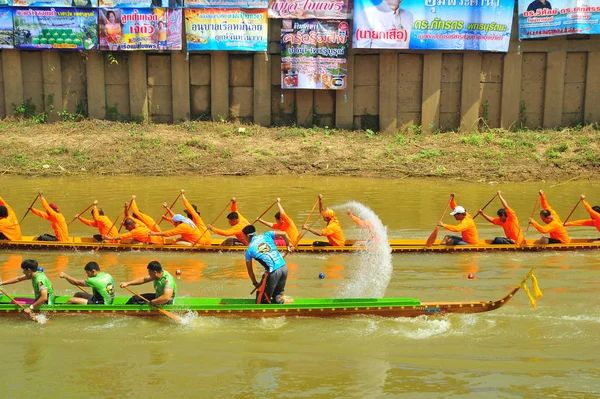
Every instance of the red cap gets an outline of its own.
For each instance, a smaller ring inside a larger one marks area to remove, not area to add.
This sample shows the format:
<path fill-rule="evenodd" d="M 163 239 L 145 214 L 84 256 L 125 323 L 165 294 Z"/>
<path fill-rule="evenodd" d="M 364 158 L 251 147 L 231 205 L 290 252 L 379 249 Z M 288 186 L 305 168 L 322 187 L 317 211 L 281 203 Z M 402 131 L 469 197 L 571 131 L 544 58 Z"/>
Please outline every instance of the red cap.
<path fill-rule="evenodd" d="M 49 206 L 51 208 L 56 212 L 59 212 L 59 209 L 58 209 L 57 205 L 56 205 L 52 203 L 50 203 Z"/>

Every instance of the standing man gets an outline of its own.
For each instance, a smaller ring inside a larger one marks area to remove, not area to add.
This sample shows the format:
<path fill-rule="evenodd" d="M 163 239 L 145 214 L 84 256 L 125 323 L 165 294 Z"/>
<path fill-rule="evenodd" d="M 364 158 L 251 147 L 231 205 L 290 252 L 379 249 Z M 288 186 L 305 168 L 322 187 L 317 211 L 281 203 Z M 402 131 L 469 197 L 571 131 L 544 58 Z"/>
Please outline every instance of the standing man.
<path fill-rule="evenodd" d="M 310 232 L 318 236 L 323 236 L 327 237 L 328 241 L 327 243 L 319 241 L 313 242 L 313 246 L 345 246 L 345 238 L 340 224 L 334 211 L 330 209 L 326 209 L 323 207 L 322 194 L 319 194 L 318 198 L 319 200 L 319 209 L 324 221 L 326 222 L 326 227 L 320 231 L 310 228 L 307 224 L 303 225 L 302 229 Z"/>
<path fill-rule="evenodd" d="M 591 206 L 585 199 L 585 195 L 581 195 L 581 200 L 585 208 L 589 215 L 590 215 L 591 219 L 579 220 L 564 223 L 565 226 L 586 226 L 595 227 L 600 232 L 600 206 Z M 591 241 L 600 241 L 600 237 L 599 239 L 594 239 Z"/>
<path fill-rule="evenodd" d="M 524 236 L 517 217 L 513 209 L 509 207 L 506 201 L 502 196 L 500 190 L 497 193 L 503 207 L 497 211 L 498 218 L 493 218 L 484 213 L 481 208 L 478 213 L 481 214 L 484 219 L 495 225 L 503 227 L 506 237 L 496 237 L 490 244 L 511 244 L 522 245 L 524 242 Z"/>
<path fill-rule="evenodd" d="M 143 297 L 150 301 L 150 305 L 173 304 L 177 293 L 177 285 L 175 280 L 169 272 L 163 269 L 161 264 L 157 261 L 152 261 L 147 265 L 148 275 L 128 282 L 122 282 L 119 287 L 124 288 L 130 285 L 139 285 L 153 281 L 154 285 L 155 293 L 150 293 L 142 294 Z M 145 304 L 146 302 L 134 295 L 126 304 Z"/>
<path fill-rule="evenodd" d="M 288 251 L 292 251 L 293 248 L 286 233 L 270 231 L 260 235 L 256 236 L 256 228 L 252 225 L 247 225 L 243 230 L 246 239 L 249 243 L 245 257 L 248 274 L 253 284 L 257 289 L 257 294 L 256 303 L 276 303 L 281 304 L 285 303 L 284 295 L 284 291 L 287 279 L 288 269 L 285 261 L 277 249 L 274 240 L 276 238 L 281 238 L 285 241 Z M 266 269 L 260 284 L 256 278 L 253 269 L 253 259 L 255 259 Z"/>
<path fill-rule="evenodd" d="M 94 227 L 98 229 L 99 233 L 93 236 L 98 242 L 102 242 L 102 237 L 107 236 L 115 236 L 115 237 L 119 235 L 118 231 L 111 220 L 105 215 L 102 209 L 97 207 L 98 202 L 96 199 L 93 203 L 93 208 L 91 212 L 93 220 L 89 220 L 82 217 L 81 214 L 76 215 L 77 219 L 87 226 Z"/>
<path fill-rule="evenodd" d="M 80 287 L 85 286 L 91 287 L 93 292 L 92 294 L 85 292 L 78 292 L 71 298 L 67 302 L 68 304 L 109 305 L 113 303 L 115 295 L 114 286 L 114 280 L 110 274 L 100 271 L 99 265 L 95 262 L 89 262 L 85 265 L 84 270 L 88 278 L 85 280 L 77 280 L 63 272 L 59 274 L 60 278 L 66 279 L 69 283 Z"/>
<path fill-rule="evenodd" d="M 468 213 L 464 207 L 458 206 L 455 200 L 455 194 L 451 192 L 451 198 L 450 207 L 454 210 L 450 213 L 459 223 L 456 225 L 452 225 L 444 224 L 441 220 L 438 222 L 438 226 L 442 227 L 452 232 L 460 232 L 462 236 L 446 235 L 439 244 L 452 246 L 455 245 L 476 245 L 479 243 L 478 232 L 472 216 Z"/>
<path fill-rule="evenodd" d="M 570 241 L 568 234 L 561 221 L 560 218 L 553 208 L 547 202 L 546 197 L 542 190 L 539 191 L 541 205 L 543 209 L 540 213 L 540 218 L 547 225 L 543 226 L 536 222 L 533 218 L 529 218 L 529 221 L 533 226 L 537 230 L 543 234 L 548 233 L 550 237 L 542 237 L 534 242 L 534 244 L 568 244 Z"/>
<path fill-rule="evenodd" d="M 0 240 L 18 241 L 22 240 L 22 236 L 20 226 L 16 215 L 11 207 L 0 196 Z"/>
<path fill-rule="evenodd" d="M 31 212 L 38 216 L 51 222 L 51 225 L 55 235 L 43 234 L 36 239 L 39 241 L 51 241 L 68 242 L 69 240 L 68 226 L 62 213 L 60 213 L 59 208 L 55 204 L 47 202 L 41 190 L 39 193 L 42 206 L 46 212 L 35 209 L 34 207 L 29 208 Z"/>
<path fill-rule="evenodd" d="M 50 281 L 44 273 L 38 270 L 38 261 L 27 259 L 20 264 L 24 274 L 22 276 L 14 278 L 1 282 L 0 283 L 1 286 L 13 284 L 26 280 L 31 280 L 35 298 L 34 302 L 28 307 L 24 309 L 27 314 L 45 304 L 52 305 L 54 304 L 53 288 Z"/>
<path fill-rule="evenodd" d="M 198 228 L 202 234 L 202 236 L 196 244 L 200 246 L 211 246 L 211 236 L 206 225 L 201 217 L 196 205 L 190 203 L 187 199 L 184 194 L 185 190 L 181 189 L 181 197 L 185 208 L 184 212 L 190 220 L 191 219 Z"/>
<path fill-rule="evenodd" d="M 224 230 L 216 228 L 209 224 L 208 229 L 218 235 L 231 237 L 224 240 L 221 245 L 225 246 L 242 245 L 248 245 L 248 243 L 243 232 L 243 228 L 249 225 L 249 223 L 238 210 L 235 196 L 231 201 L 231 212 L 227 216 L 228 222 L 231 227 L 230 229 Z"/>
<path fill-rule="evenodd" d="M 298 238 L 299 234 L 294 222 L 293 221 L 284 210 L 280 203 L 280 198 L 277 198 L 277 203 L 279 210 L 274 216 L 276 221 L 276 223 L 267 222 L 260 218 L 256 219 L 261 223 L 272 229 L 282 231 L 286 233 L 290 241 L 295 245 L 297 245 Z"/>

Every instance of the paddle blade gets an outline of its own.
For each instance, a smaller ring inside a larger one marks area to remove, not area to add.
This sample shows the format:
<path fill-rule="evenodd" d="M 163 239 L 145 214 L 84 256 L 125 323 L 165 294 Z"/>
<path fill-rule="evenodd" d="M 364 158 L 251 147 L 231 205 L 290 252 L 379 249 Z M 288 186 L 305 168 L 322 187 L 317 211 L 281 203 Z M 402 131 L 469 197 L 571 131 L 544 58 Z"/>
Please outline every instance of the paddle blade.
<path fill-rule="evenodd" d="M 426 247 L 431 247 L 435 241 L 439 232 L 439 227 L 436 227 L 432 233 L 430 235 L 426 242 Z"/>

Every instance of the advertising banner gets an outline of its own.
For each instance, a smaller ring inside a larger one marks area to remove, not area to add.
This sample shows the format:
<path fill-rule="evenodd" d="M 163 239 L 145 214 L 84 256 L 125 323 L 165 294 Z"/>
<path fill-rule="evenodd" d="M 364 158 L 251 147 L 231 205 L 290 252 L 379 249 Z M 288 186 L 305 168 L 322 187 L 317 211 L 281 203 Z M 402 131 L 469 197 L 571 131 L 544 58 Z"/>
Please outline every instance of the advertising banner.
<path fill-rule="evenodd" d="M 125 9 L 115 8 L 113 9 L 100 9 L 99 22 L 100 28 L 99 32 L 100 50 L 108 50 L 112 51 L 123 50 L 127 51 L 134 50 L 181 50 L 182 46 L 182 9 L 153 8 L 143 9 Z"/>
<path fill-rule="evenodd" d="M 183 0 L 99 0 L 99 7 L 104 8 L 172 8 L 179 8 L 183 7 Z"/>
<path fill-rule="evenodd" d="M 361 48 L 439 50 L 455 50 L 508 51 L 514 8 L 514 0 L 394 0 L 390 2 L 382 0 L 356 0 L 354 7 L 354 19 L 353 48 Z"/>
<path fill-rule="evenodd" d="M 24 49 L 54 49 L 77 50 L 97 50 L 98 36 L 97 10 L 93 9 L 61 8 L 18 8 L 13 10 L 15 37 L 15 48 Z"/>
<path fill-rule="evenodd" d="M 12 9 L 5 7 L 0 7 L 0 49 L 9 49 L 14 48 L 13 33 L 13 22 Z"/>
<path fill-rule="evenodd" d="M 22 7 L 68 7 L 87 8 L 98 7 L 98 0 L 8 0 L 13 6 Z M 0 4 L 6 4 L 1 2 L 7 0 L 0 0 Z"/>
<path fill-rule="evenodd" d="M 352 18 L 352 13 L 349 6 L 349 0 L 269 0 L 269 18 L 292 19 L 347 19 Z"/>
<path fill-rule="evenodd" d="M 519 0 L 518 4 L 519 32 L 519 38 L 534 38 L 565 35 L 576 34 L 600 34 L 600 0 L 553 0 L 552 2 L 544 0 Z"/>
<path fill-rule="evenodd" d="M 204 9 L 185 9 L 187 47 L 188 51 L 201 50 L 230 50 L 263 52 L 267 50 L 268 31 L 267 26 L 267 10 L 215 9 L 208 8 Z"/>
<path fill-rule="evenodd" d="M 309 89 L 342 90 L 346 88 L 347 76 L 347 63 L 349 35 L 349 23 L 344 20 L 283 20 L 281 38 L 281 88 L 286 89 Z"/>
<path fill-rule="evenodd" d="M 185 0 L 185 8 L 246 8 L 244 9 L 253 8 L 259 8 L 264 9 L 268 8 L 268 0 Z"/>

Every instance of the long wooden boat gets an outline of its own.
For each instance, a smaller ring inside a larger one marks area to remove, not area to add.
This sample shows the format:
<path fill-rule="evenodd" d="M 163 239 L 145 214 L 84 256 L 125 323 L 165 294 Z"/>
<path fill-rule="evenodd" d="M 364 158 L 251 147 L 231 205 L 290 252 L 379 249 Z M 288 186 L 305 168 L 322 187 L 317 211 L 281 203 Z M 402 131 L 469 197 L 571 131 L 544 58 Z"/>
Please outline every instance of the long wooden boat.
<path fill-rule="evenodd" d="M 423 302 L 413 298 L 358 298 L 336 299 L 294 299 L 293 303 L 280 305 L 276 304 L 255 304 L 254 299 L 220 298 L 177 298 L 176 305 L 164 305 L 162 309 L 182 314 L 192 312 L 200 316 L 208 316 L 230 318 L 245 318 L 300 317 L 314 317 L 325 318 L 363 315 L 385 317 L 415 317 L 427 315 L 468 314 L 487 312 L 498 309 L 506 304 L 519 290 L 533 274 L 533 268 L 517 287 L 498 300 L 465 302 Z M 69 296 L 57 296 L 53 306 L 42 306 L 40 311 L 50 317 L 68 315 L 119 316 L 164 317 L 157 309 L 146 305 L 126 305 L 128 297 L 117 297 L 112 305 L 76 305 L 66 304 Z M 22 314 L 23 310 L 5 297 L 0 302 L 0 316 L 13 316 Z"/>
<path fill-rule="evenodd" d="M 174 244 L 174 240 L 169 241 L 164 245 L 115 243 L 99 243 L 90 237 L 71 237 L 71 242 L 57 242 L 35 241 L 33 236 L 27 236 L 21 241 L 10 241 L 0 240 L 0 250 L 53 250 L 64 251 L 68 250 L 87 251 L 91 250 L 98 251 L 148 251 L 171 252 L 218 252 L 245 251 L 246 246 L 221 246 L 222 240 L 213 240 L 210 246 L 197 246 L 193 247 Z M 539 245 L 533 244 L 533 240 L 527 240 L 526 244 L 521 246 L 511 245 L 491 245 L 489 239 L 477 245 L 449 246 L 441 245 L 439 239 L 430 247 L 425 247 L 425 240 L 409 240 L 393 239 L 389 241 L 392 253 L 413 253 L 417 252 L 430 253 L 490 252 L 497 251 L 527 251 L 531 252 L 548 251 L 600 250 L 600 241 L 593 241 L 589 239 L 572 239 L 570 244 L 557 244 Z M 314 240 L 301 240 L 295 251 L 306 253 L 343 252 L 356 252 L 365 250 L 364 241 L 346 240 L 346 245 L 338 247 L 313 246 Z"/>

